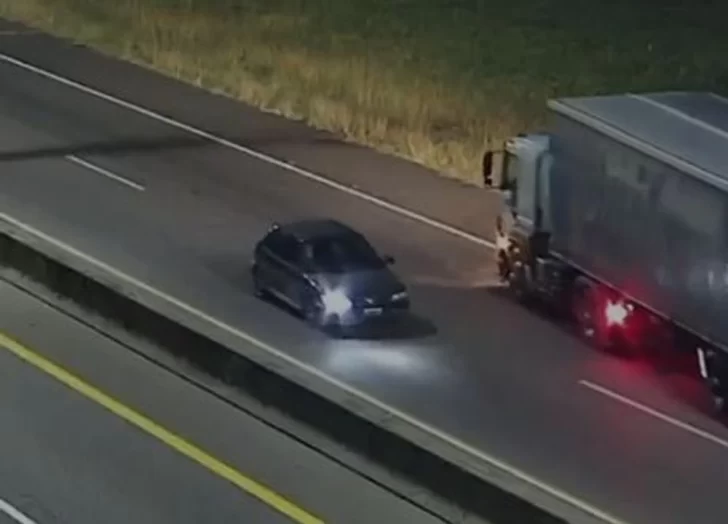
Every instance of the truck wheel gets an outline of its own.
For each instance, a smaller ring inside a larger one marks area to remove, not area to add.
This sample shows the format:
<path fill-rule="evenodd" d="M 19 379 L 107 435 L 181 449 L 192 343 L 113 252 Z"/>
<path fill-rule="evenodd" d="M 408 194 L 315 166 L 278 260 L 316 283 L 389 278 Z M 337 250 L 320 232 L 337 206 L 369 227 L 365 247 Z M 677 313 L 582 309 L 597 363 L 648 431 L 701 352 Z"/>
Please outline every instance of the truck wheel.
<path fill-rule="evenodd" d="M 499 250 L 497 256 L 497 264 L 498 274 L 499 278 L 502 283 L 506 283 L 508 281 L 510 274 L 510 265 L 507 256 L 503 250 Z"/>
<path fill-rule="evenodd" d="M 529 294 L 528 291 L 528 285 L 524 267 L 521 265 L 517 265 L 511 269 L 507 276 L 507 283 L 508 289 L 517 302 L 523 303 L 527 302 Z"/>
<path fill-rule="evenodd" d="M 713 391 L 711 393 L 712 409 L 714 417 L 721 419 L 725 419 L 728 414 L 728 399 L 725 394 Z"/>
<path fill-rule="evenodd" d="M 726 408 L 726 400 L 723 396 L 715 395 L 712 395 L 713 407 L 715 413 L 721 416 L 725 414 Z"/>
<path fill-rule="evenodd" d="M 591 289 L 586 286 L 580 286 L 575 291 L 572 300 L 572 313 L 575 320 L 579 336 L 593 346 L 597 330 L 594 318 L 595 307 Z"/>
<path fill-rule="evenodd" d="M 619 352 L 601 327 L 597 319 L 600 314 L 601 305 L 592 286 L 586 284 L 578 286 L 574 293 L 572 301 L 572 315 L 576 322 L 579 337 L 593 348 L 601 352 L 609 354 L 615 354 Z"/>

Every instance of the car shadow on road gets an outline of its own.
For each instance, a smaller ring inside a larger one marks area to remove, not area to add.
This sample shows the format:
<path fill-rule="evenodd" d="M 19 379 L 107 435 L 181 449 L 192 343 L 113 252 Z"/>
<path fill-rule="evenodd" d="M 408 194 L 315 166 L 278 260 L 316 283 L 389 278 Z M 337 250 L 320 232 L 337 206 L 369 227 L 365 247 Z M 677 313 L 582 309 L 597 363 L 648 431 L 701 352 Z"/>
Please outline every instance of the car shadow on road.
<path fill-rule="evenodd" d="M 399 340 L 412 340 L 425 338 L 437 334 L 437 329 L 434 323 L 415 313 L 411 312 L 394 319 L 380 320 L 362 325 L 343 328 L 337 326 L 319 327 L 311 326 L 311 329 L 315 329 L 335 339 L 348 340 L 370 340 L 374 341 Z M 259 298 L 260 300 L 278 309 L 283 313 L 288 314 L 298 319 L 302 322 L 306 322 L 303 315 L 296 309 L 276 298 L 267 295 Z M 253 295 L 252 283 L 248 282 L 246 291 Z"/>
<path fill-rule="evenodd" d="M 432 336 L 438 332 L 435 324 L 426 318 L 412 312 L 390 321 L 378 322 L 362 326 L 347 329 L 343 336 L 349 338 L 360 340 L 407 340 L 420 339 Z M 335 336 L 340 334 L 335 331 Z"/>

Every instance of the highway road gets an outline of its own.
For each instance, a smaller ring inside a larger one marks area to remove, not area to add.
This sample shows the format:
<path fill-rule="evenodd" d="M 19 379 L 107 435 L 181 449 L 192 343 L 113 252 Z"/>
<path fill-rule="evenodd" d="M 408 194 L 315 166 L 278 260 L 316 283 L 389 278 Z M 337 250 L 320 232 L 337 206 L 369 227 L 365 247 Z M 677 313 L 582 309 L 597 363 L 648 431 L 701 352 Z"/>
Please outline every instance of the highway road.
<path fill-rule="evenodd" d="M 0 411 L 3 415 L 0 443 L 3 458 L 0 462 L 0 523 L 8 524 L 161 523 L 248 522 L 276 524 L 361 523 L 382 522 L 424 524 L 442 522 L 314 451 L 166 370 L 16 288 L 0 281 Z"/>
<path fill-rule="evenodd" d="M 657 374 L 636 362 L 622 362 L 594 353 L 556 325 L 504 300 L 494 289 L 490 252 L 481 244 L 320 182 L 181 127 L 174 122 L 229 130 L 236 141 L 342 175 L 342 179 L 368 165 L 376 168 L 371 177 L 400 188 L 399 163 L 356 151 L 302 128 L 204 94 L 38 35 L 20 35 L 0 39 L 0 160 L 0 211 L 157 288 L 369 394 L 589 505 L 631 524 L 723 523 L 724 486 L 728 478 L 728 430 L 701 413 L 702 399 L 695 383 L 669 374 Z M 367 234 L 381 251 L 395 255 L 398 270 L 411 287 L 417 319 L 391 339 L 332 341 L 274 306 L 252 298 L 247 273 L 251 247 L 272 221 L 323 214 L 344 220 Z M 65 77 L 80 79 L 125 98 L 159 105 L 174 121 L 166 121 L 67 84 Z M 435 193 L 446 200 L 450 193 L 423 176 L 421 183 L 409 187 L 425 201 Z M 13 61 L 17 58 L 35 65 L 28 67 Z M 48 77 L 46 68 L 62 76 Z"/>

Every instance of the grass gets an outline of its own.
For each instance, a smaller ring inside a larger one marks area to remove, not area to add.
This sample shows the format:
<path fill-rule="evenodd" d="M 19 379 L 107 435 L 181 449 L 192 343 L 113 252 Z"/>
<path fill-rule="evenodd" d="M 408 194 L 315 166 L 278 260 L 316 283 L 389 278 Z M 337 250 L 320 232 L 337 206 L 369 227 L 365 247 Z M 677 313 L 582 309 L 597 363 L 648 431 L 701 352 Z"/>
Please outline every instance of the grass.
<path fill-rule="evenodd" d="M 150 66 L 182 79 L 221 91 L 262 108 L 307 121 L 314 126 L 340 133 L 351 140 L 408 158 L 464 181 L 479 184 L 479 161 L 489 138 L 496 140 L 544 125 L 544 100 L 556 96 L 684 88 L 728 92 L 728 33 L 723 27 L 728 8 L 707 0 L 686 3 L 675 0 L 299 0 L 0 0 L 0 14 Z"/>

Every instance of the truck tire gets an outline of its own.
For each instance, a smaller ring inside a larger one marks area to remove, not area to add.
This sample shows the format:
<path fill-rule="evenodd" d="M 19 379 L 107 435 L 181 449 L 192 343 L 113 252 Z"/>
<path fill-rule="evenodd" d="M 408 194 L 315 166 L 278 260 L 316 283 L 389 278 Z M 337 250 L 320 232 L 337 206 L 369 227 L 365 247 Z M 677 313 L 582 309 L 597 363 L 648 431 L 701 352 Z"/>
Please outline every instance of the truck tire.
<path fill-rule="evenodd" d="M 613 355 L 622 355 L 623 351 L 611 338 L 597 319 L 602 313 L 602 305 L 594 285 L 588 281 L 582 280 L 575 283 L 571 304 L 572 316 L 575 321 L 579 337 L 591 347 L 602 353 Z"/>
<path fill-rule="evenodd" d="M 713 414 L 716 418 L 723 419 L 728 415 L 728 391 L 722 376 L 725 372 L 724 365 L 721 365 L 722 360 L 714 349 L 697 347 L 699 372 L 710 395 Z"/>
<path fill-rule="evenodd" d="M 718 418 L 725 418 L 728 413 L 728 399 L 725 398 L 725 396 L 714 393 L 711 396 L 712 402 L 712 406 L 714 415 Z"/>
<path fill-rule="evenodd" d="M 522 264 L 518 263 L 514 264 L 507 276 L 507 285 L 510 293 L 516 301 L 522 304 L 527 304 L 529 297 L 529 286 L 525 268 Z"/>
<path fill-rule="evenodd" d="M 721 387 L 713 380 L 709 379 L 705 381 L 708 387 L 710 395 L 712 412 L 713 416 L 720 421 L 724 421 L 728 415 L 728 391 Z"/>
<path fill-rule="evenodd" d="M 595 307 L 591 286 L 587 284 L 577 283 L 571 298 L 571 308 L 573 317 L 579 337 L 589 343 L 590 346 L 594 345 L 594 340 L 596 336 L 597 327 L 594 319 Z"/>
<path fill-rule="evenodd" d="M 497 261 L 497 266 L 498 276 L 501 283 L 507 283 L 511 272 L 509 261 L 507 255 L 503 250 L 499 250 L 496 255 Z"/>

